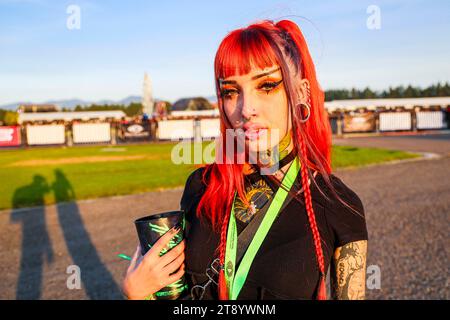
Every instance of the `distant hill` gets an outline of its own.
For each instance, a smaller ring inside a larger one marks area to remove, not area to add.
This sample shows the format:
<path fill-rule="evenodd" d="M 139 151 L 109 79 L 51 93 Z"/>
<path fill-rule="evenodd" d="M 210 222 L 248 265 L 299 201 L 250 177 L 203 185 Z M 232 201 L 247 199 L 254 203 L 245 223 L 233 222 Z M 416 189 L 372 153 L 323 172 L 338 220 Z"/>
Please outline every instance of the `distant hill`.
<path fill-rule="evenodd" d="M 86 106 L 93 104 L 101 105 L 110 104 L 119 104 L 128 105 L 131 103 L 139 103 L 143 100 L 141 96 L 132 95 L 120 100 L 111 100 L 107 99 L 95 101 L 91 101 L 79 99 L 50 100 L 43 102 L 38 102 L 38 104 L 54 104 L 63 108 L 74 109 L 77 105 Z M 0 105 L 0 109 L 16 111 L 20 104 L 32 104 L 37 102 L 31 101 L 24 101 L 8 104 Z M 216 96 L 208 96 L 204 98 L 211 103 L 215 103 L 217 101 Z M 162 99 L 155 98 L 155 101 L 159 101 Z"/>
<path fill-rule="evenodd" d="M 96 101 L 90 101 L 78 99 L 55 100 L 51 100 L 38 103 L 41 104 L 54 104 L 60 106 L 61 108 L 65 108 L 74 109 L 78 105 L 84 106 L 94 104 L 104 105 L 105 104 L 118 104 L 129 105 L 130 103 L 141 102 L 142 98 L 139 96 L 133 96 L 133 95 L 117 101 L 113 100 L 107 100 L 107 99 Z M 15 111 L 20 104 L 31 104 L 36 102 L 28 101 L 23 101 L 21 102 L 12 103 L 10 104 L 0 105 L 0 109 L 9 110 Z"/>

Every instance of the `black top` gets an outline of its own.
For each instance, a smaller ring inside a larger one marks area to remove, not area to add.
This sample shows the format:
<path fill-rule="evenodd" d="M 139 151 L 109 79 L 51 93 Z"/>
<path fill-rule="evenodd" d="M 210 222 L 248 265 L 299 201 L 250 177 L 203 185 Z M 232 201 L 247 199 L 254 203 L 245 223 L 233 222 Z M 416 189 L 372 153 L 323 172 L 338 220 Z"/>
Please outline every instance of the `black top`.
<path fill-rule="evenodd" d="M 304 204 L 293 199 L 277 217 L 262 244 L 254 259 L 245 282 L 237 298 L 238 300 L 283 299 L 313 299 L 319 279 L 319 275 L 313 241 Z M 329 200 L 325 199 L 313 181 L 310 185 L 314 210 L 319 231 L 321 235 L 325 266 L 327 270 L 335 249 L 349 242 L 368 239 L 363 205 L 359 197 L 338 178 L 332 174 L 330 178 L 338 193 L 345 202 L 351 205 L 361 212 L 361 216 L 352 211 L 331 196 Z M 219 243 L 219 234 L 213 232 L 210 223 L 206 220 L 201 220 L 196 216 L 195 211 L 206 187 L 201 180 L 204 167 L 194 170 L 187 180 L 180 204 L 181 209 L 186 211 L 186 224 L 185 275 L 190 289 L 194 284 L 203 284 L 209 279 L 204 272 L 212 261 L 214 252 Z M 212 282 L 205 292 L 203 299 L 218 299 L 217 286 Z M 317 174 L 315 180 L 325 194 L 330 195 L 329 191 L 321 175 Z M 236 218 L 238 233 L 247 225 Z M 301 188 L 301 176 L 300 171 L 295 184 Z M 187 295 L 180 299 L 191 299 Z M 251 174 L 253 180 L 256 174 Z M 198 300 L 198 295 L 193 297 Z"/>

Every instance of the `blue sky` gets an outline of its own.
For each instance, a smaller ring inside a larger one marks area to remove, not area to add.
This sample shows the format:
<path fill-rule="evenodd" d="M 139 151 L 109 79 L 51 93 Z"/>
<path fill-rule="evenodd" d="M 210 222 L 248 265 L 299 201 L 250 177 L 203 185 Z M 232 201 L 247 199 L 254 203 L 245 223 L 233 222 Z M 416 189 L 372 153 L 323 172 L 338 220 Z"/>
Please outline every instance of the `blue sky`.
<path fill-rule="evenodd" d="M 87 100 L 122 99 L 128 95 L 141 95 L 144 72 L 148 72 L 152 79 L 155 97 L 173 101 L 184 96 L 214 95 L 213 60 L 218 44 L 228 32 L 260 19 L 276 19 L 286 16 L 298 23 L 305 34 L 315 61 L 320 83 L 324 89 L 357 87 L 362 88 L 368 86 L 379 91 L 389 86 L 410 84 L 424 86 L 441 81 L 450 81 L 450 1 L 444 0 L 421 1 L 417 0 L 389 1 L 362 0 L 354 1 L 241 1 L 86 1 L 0 0 L 0 105 L 18 101 L 42 102 L 47 100 L 79 98 Z M 66 26 L 68 5 L 78 5 L 81 11 L 81 29 L 69 30 Z M 368 5 L 378 5 L 381 15 L 381 29 L 369 30 L 365 24 L 370 14 L 366 12 Z"/>

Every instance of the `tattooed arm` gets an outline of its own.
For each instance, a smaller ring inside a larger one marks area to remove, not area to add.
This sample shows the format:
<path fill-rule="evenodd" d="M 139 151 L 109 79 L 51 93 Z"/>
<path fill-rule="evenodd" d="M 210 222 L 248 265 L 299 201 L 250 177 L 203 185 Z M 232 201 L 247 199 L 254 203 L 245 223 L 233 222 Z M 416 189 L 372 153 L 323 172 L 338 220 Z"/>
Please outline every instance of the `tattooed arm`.
<path fill-rule="evenodd" d="M 333 262 L 331 266 L 331 273 L 332 295 L 335 300 L 361 300 L 365 298 L 365 287 L 366 265 L 367 240 L 362 240 L 360 241 L 350 242 L 340 247 L 335 250 Z"/>

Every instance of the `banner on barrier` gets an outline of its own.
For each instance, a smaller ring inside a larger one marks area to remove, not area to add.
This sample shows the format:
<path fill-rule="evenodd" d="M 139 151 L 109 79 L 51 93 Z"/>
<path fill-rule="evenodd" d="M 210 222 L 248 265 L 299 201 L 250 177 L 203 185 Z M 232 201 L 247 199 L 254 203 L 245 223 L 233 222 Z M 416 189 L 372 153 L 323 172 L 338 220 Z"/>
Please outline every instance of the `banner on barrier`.
<path fill-rule="evenodd" d="M 370 132 L 375 131 L 376 127 L 375 117 L 374 113 L 359 113 L 354 115 L 350 114 L 344 114 L 344 124 L 343 131 L 347 133 L 352 132 Z"/>
<path fill-rule="evenodd" d="M 0 146 L 17 146 L 21 144 L 20 133 L 20 126 L 1 126 L 0 129 Z"/>
<path fill-rule="evenodd" d="M 136 138 L 142 138 L 149 137 L 150 135 L 150 123 L 127 123 L 125 124 L 121 124 L 121 138 L 125 139 Z"/>

